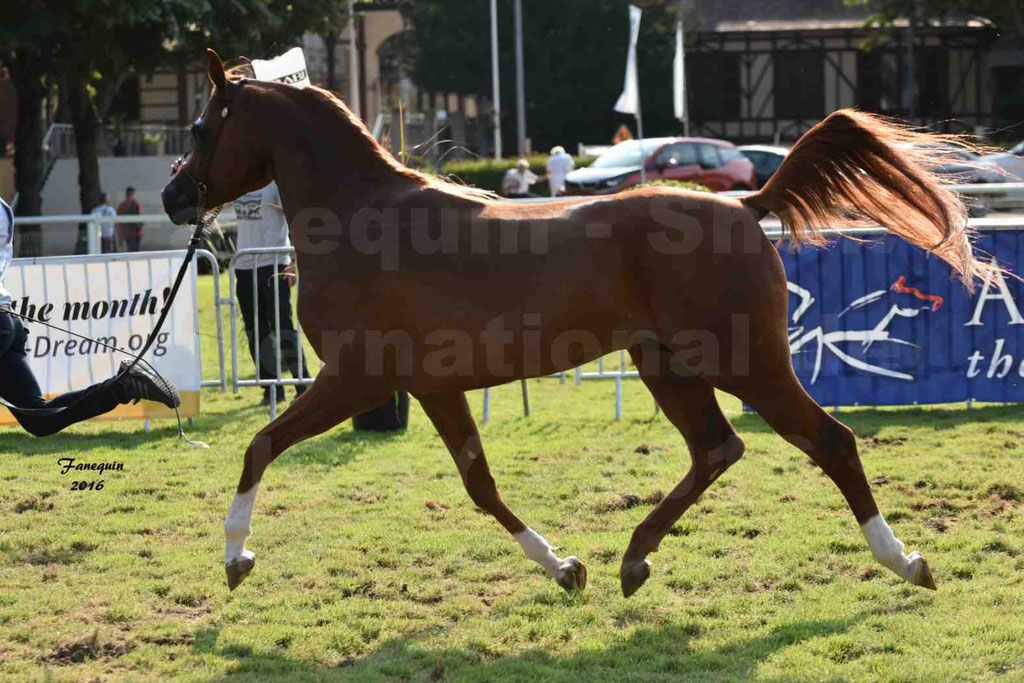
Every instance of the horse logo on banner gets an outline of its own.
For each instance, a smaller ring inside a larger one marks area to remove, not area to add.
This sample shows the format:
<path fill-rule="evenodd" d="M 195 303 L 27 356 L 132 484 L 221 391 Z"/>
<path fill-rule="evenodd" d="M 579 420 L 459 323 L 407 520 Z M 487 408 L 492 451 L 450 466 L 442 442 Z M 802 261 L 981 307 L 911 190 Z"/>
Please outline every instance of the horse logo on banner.
<path fill-rule="evenodd" d="M 890 326 L 897 318 L 915 318 L 923 311 L 937 312 L 945 302 L 941 296 L 924 294 L 918 289 L 907 285 L 905 276 L 901 276 L 887 289 L 877 290 L 854 300 L 837 316 L 837 321 L 851 311 L 862 309 L 885 299 L 890 293 L 909 294 L 920 300 L 930 302 L 928 306 L 909 307 L 891 303 L 888 310 L 873 328 L 858 330 L 843 329 L 826 332 L 823 324 L 809 329 L 799 323 L 816 301 L 810 291 L 792 282 L 788 282 L 788 289 L 799 301 L 791 317 L 793 326 L 789 328 L 789 339 L 792 354 L 803 353 L 806 346 L 812 345 L 816 355 L 813 373 L 810 379 L 811 384 L 816 383 L 820 373 L 824 351 L 828 348 L 842 363 L 864 372 L 890 378 L 911 381 L 915 379 L 913 375 L 884 367 L 855 356 L 841 347 L 843 343 L 860 342 L 860 353 L 865 356 L 875 342 L 918 348 L 917 344 L 891 335 Z"/>

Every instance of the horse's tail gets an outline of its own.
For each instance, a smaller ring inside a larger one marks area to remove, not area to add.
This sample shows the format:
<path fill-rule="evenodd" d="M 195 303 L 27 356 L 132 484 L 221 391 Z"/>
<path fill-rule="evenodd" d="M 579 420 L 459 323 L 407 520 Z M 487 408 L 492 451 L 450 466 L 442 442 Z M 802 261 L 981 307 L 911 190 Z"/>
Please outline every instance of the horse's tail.
<path fill-rule="evenodd" d="M 958 137 L 915 131 L 883 118 L 846 108 L 833 113 L 801 137 L 776 172 L 760 191 L 743 199 L 744 205 L 776 214 L 788 230 L 793 243 L 823 244 L 822 229 L 850 227 L 869 221 L 882 226 L 911 243 L 933 252 L 951 265 L 970 292 L 977 278 L 987 278 L 999 266 L 979 261 L 972 248 L 966 208 L 962 200 L 945 186 L 946 181 L 927 170 L 948 162 L 951 148 L 969 146 Z"/>

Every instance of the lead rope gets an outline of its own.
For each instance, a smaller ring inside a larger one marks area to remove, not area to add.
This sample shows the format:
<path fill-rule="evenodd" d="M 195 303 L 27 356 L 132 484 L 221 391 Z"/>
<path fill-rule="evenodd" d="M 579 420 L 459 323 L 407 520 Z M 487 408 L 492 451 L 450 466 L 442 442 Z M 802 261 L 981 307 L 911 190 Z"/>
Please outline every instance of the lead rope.
<path fill-rule="evenodd" d="M 127 355 L 133 359 L 131 363 L 118 372 L 110 382 L 111 384 L 117 381 L 142 361 L 157 377 L 165 387 L 169 387 L 169 383 L 155 367 L 143 358 L 151 347 L 164 323 L 189 266 L 205 232 L 220 213 L 221 207 L 205 213 L 202 210 L 205 204 L 205 184 L 200 188 L 197 214 L 203 217 L 198 219 L 187 249 L 186 254 L 157 322 L 142 349 L 136 354 L 117 347 L 31 317 L 12 311 L 10 313 L 24 320 L 51 328 Z M 45 416 L 57 414 L 82 401 L 107 383 L 98 385 L 71 404 L 57 408 L 47 408 L 33 409 L 17 407 L 0 398 L 0 404 L 20 412 L 41 414 Z M 201 441 L 189 439 L 185 433 L 178 408 L 174 407 L 180 439 L 194 448 L 208 449 L 209 445 Z"/>

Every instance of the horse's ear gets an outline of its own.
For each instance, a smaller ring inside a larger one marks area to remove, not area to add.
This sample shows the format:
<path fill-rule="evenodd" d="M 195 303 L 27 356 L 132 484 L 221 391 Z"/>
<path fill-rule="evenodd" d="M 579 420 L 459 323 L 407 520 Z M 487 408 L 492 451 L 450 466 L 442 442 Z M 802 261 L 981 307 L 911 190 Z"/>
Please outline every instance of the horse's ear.
<path fill-rule="evenodd" d="M 217 53 L 212 49 L 208 48 L 208 75 L 211 82 L 217 89 L 224 89 L 226 85 L 226 77 L 222 61 Z"/>

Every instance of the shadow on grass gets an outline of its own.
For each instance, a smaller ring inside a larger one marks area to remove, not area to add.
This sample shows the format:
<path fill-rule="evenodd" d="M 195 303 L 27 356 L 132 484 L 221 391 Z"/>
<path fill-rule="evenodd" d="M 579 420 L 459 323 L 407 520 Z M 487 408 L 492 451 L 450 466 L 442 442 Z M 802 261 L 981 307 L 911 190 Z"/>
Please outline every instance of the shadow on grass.
<path fill-rule="evenodd" d="M 86 433 L 76 430 L 65 431 L 46 437 L 35 437 L 15 426 L 8 430 L 0 431 L 0 452 L 16 453 L 23 456 L 54 456 L 65 457 L 113 447 L 125 450 L 148 447 L 161 448 L 180 443 L 182 448 L 188 448 L 178 438 L 178 425 L 174 419 L 162 419 L 154 423 L 148 432 L 143 429 L 142 422 L 110 422 L 120 428 Z M 368 448 L 400 438 L 404 432 L 382 433 L 353 431 L 349 420 L 325 435 L 292 447 L 286 454 L 290 461 L 330 464 L 343 464 Z M 254 414 L 267 411 L 261 406 L 244 405 L 230 410 L 196 418 L 191 427 L 183 417 L 182 425 L 188 438 L 206 442 L 213 448 L 218 448 L 218 438 L 238 438 L 221 434 L 226 425 L 249 419 Z M 137 428 L 130 431 L 123 430 L 124 424 L 136 424 Z M 250 437 L 254 437 L 259 429 L 253 428 Z M 248 437 L 241 441 L 247 446 Z"/>
<path fill-rule="evenodd" d="M 935 430 L 951 430 L 966 424 L 1020 422 L 1024 417 L 1024 408 L 1019 405 L 986 405 L 969 409 L 965 407 L 928 409 L 914 407 L 883 409 L 852 409 L 833 414 L 836 418 L 851 428 L 860 437 L 870 437 L 876 435 L 882 427 L 902 427 L 929 428 Z M 730 416 L 730 421 L 738 432 L 771 433 L 771 429 L 756 413 L 744 413 L 737 416 Z"/>
<path fill-rule="evenodd" d="M 332 668 L 317 667 L 308 662 L 289 658 L 286 653 L 256 653 L 249 646 L 237 644 L 218 645 L 218 629 L 204 629 L 197 634 L 193 647 L 199 656 L 237 659 L 237 667 L 231 674 L 204 679 L 210 681 L 258 680 L 263 681 L 388 681 L 392 680 L 535 681 L 606 681 L 745 680 L 753 676 L 757 668 L 776 652 L 811 639 L 845 632 L 864 617 L 855 616 L 845 619 L 803 621 L 779 626 L 766 635 L 724 645 L 713 651 L 695 651 L 691 642 L 701 636 L 698 623 L 676 624 L 658 628 L 640 628 L 627 639 L 599 650 L 587 650 L 565 657 L 554 656 L 541 649 L 532 649 L 514 657 L 493 656 L 472 647 L 465 649 L 433 649 L 420 645 L 415 638 L 397 638 L 383 642 L 374 653 L 361 658 L 345 658 Z"/>
<path fill-rule="evenodd" d="M 107 449 L 114 447 L 126 450 L 165 441 L 177 440 L 178 430 L 176 423 L 168 422 L 152 429 L 147 433 L 141 428 L 135 432 L 108 432 L 90 433 L 64 432 L 46 437 L 34 437 L 26 432 L 12 432 L 0 434 L 0 452 L 16 453 L 25 456 L 35 456 L 40 455 L 65 457 L 69 454 L 87 452 L 96 449 Z M 186 434 L 193 439 L 205 440 L 201 429 L 186 428 Z"/>
<path fill-rule="evenodd" d="M 303 442 L 289 449 L 283 456 L 291 463 L 344 464 L 378 446 L 401 440 L 406 432 L 358 432 L 353 430 L 349 420 L 323 437 Z"/>

